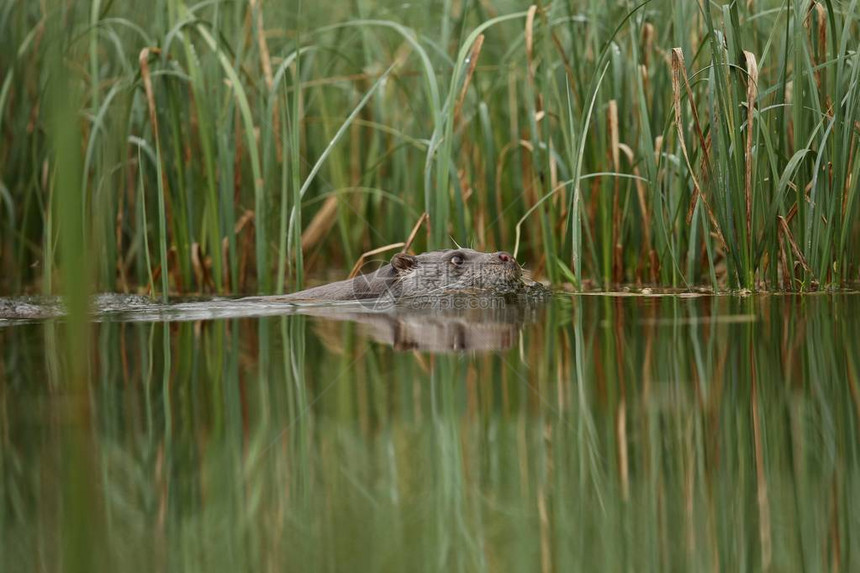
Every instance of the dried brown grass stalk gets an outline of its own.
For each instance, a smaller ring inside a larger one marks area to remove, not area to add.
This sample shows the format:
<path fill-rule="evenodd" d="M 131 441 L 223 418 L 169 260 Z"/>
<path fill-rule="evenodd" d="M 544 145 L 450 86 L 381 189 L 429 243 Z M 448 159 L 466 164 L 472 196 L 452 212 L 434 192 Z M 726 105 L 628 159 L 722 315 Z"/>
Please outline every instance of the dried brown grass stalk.
<path fill-rule="evenodd" d="M 819 2 L 814 2 L 810 7 L 810 17 L 813 9 L 816 11 L 817 18 L 817 32 L 818 52 L 820 57 L 816 63 L 823 64 L 827 59 L 826 47 L 827 33 L 827 9 Z M 823 86 L 822 75 L 826 73 L 826 66 L 821 66 L 816 68 L 814 75 L 817 86 L 820 92 Z M 825 103 L 826 108 L 830 108 L 832 104 L 829 100 L 829 95 Z M 812 37 L 809 42 L 813 42 Z"/>
<path fill-rule="evenodd" d="M 422 224 L 429 223 L 429 214 L 427 212 L 423 212 L 414 226 L 401 251 L 404 253 L 410 249 L 422 225 Z"/>
<path fill-rule="evenodd" d="M 337 210 L 338 198 L 335 194 L 325 200 L 321 208 L 314 216 L 302 234 L 301 239 L 302 251 L 307 252 L 311 249 L 326 235 L 333 225 L 335 221 L 335 214 Z"/>
<path fill-rule="evenodd" d="M 653 24 L 649 23 L 645 23 L 642 29 L 642 53 L 643 63 L 646 68 L 650 66 L 654 43 L 655 31 Z"/>
<path fill-rule="evenodd" d="M 527 78 L 530 85 L 535 96 L 535 123 L 537 124 L 544 116 L 542 101 L 542 95 L 539 90 L 534 89 L 535 83 L 535 76 L 537 65 L 534 59 L 534 21 L 538 8 L 536 5 L 532 5 L 529 9 L 527 16 L 524 34 L 525 35 L 527 66 Z M 539 130 L 538 133 L 532 134 L 536 138 L 540 138 Z"/>
<path fill-rule="evenodd" d="M 614 180 L 612 223 L 613 267 L 612 273 L 614 282 L 619 283 L 623 272 L 622 261 L 623 250 L 620 241 L 621 213 L 620 206 L 620 182 L 617 175 Z M 620 169 L 620 158 L 618 116 L 617 100 L 612 99 L 609 103 L 607 115 L 610 144 L 610 154 L 614 171 L 618 173 Z"/>
<path fill-rule="evenodd" d="M 533 71 L 532 67 L 533 59 L 534 33 L 533 34 L 534 26 L 534 20 L 537 9 L 537 5 L 531 5 L 528 11 L 525 27 L 525 37 L 526 53 L 530 77 L 533 77 Z"/>
<path fill-rule="evenodd" d="M 263 16 L 261 0 L 249 0 L 251 9 L 256 16 L 256 22 L 258 43 L 258 47 L 260 51 L 260 58 L 266 84 L 270 91 L 273 87 L 273 75 L 270 55 L 266 40 L 263 23 Z"/>
<path fill-rule="evenodd" d="M 796 242 L 790 230 L 788 220 L 783 216 L 778 216 L 779 226 L 781 232 L 789 244 L 793 254 L 797 260 L 799 262 L 806 272 L 812 272 L 802 252 Z"/>
<path fill-rule="evenodd" d="M 429 220 L 429 215 L 425 212 L 420 217 L 410 233 L 409 237 L 406 242 L 400 242 L 394 243 L 373 249 L 362 254 L 356 262 L 349 275 L 348 278 L 355 278 L 368 257 L 392 250 L 399 249 L 402 253 L 407 251 L 411 246 L 422 224 Z"/>
<path fill-rule="evenodd" d="M 671 57 L 673 102 L 675 121 L 680 146 L 694 185 L 694 192 L 687 218 L 688 224 L 691 220 L 694 207 L 697 200 L 701 199 L 704 205 L 710 221 L 718 240 L 728 253 L 728 247 L 720 227 L 706 197 L 702 192 L 690 161 L 683 132 L 681 106 L 680 80 L 683 76 L 696 125 L 699 132 L 698 115 L 694 106 L 686 71 L 683 54 L 681 48 L 673 48 Z M 704 151 L 704 138 L 701 137 L 702 145 Z"/>
<path fill-rule="evenodd" d="M 263 74 L 269 93 L 273 93 L 274 81 L 270 54 L 266 39 L 265 30 L 263 24 L 264 20 L 263 15 L 262 0 L 249 0 L 252 13 L 256 16 L 255 22 L 256 22 L 258 46 Z M 272 113 L 273 130 L 275 134 L 280 134 L 280 121 L 279 104 L 277 100 L 273 104 Z M 280 163 L 282 156 L 282 143 L 279 137 L 273 137 L 276 148 L 276 160 Z"/>
<path fill-rule="evenodd" d="M 161 161 L 161 150 L 157 115 L 156 110 L 154 93 L 149 65 L 149 58 L 151 54 L 161 54 L 161 49 L 153 47 L 147 47 L 140 52 L 139 61 L 144 88 L 147 101 L 149 115 L 156 146 L 158 160 Z M 162 180 L 164 195 L 167 240 L 167 244 L 173 244 L 172 235 L 172 213 L 171 202 L 169 199 L 169 190 L 167 173 L 162 169 Z"/>
<path fill-rule="evenodd" d="M 476 39 L 469 55 L 469 65 L 463 85 L 459 94 L 455 109 L 454 121 L 457 126 L 460 121 L 461 111 L 473 74 L 474 74 L 484 41 L 484 35 L 480 34 Z"/>
<path fill-rule="evenodd" d="M 406 244 L 402 242 L 398 242 L 373 249 L 362 254 L 355 264 L 348 277 L 349 279 L 353 278 L 357 275 L 365 261 L 368 257 L 385 252 L 403 247 Z"/>
<path fill-rule="evenodd" d="M 692 92 L 686 70 L 683 54 L 680 48 L 674 48 L 672 51 L 673 67 L 676 54 L 679 59 L 680 69 L 680 78 L 683 79 L 685 91 L 690 107 L 693 118 L 695 132 L 703 153 L 702 166 L 703 164 L 703 177 L 707 178 L 709 173 L 710 165 L 709 151 L 710 147 L 709 142 L 710 135 L 706 141 L 699 119 L 698 110 Z M 688 220 L 691 215 L 694 204 L 692 202 L 688 215 Z"/>
<path fill-rule="evenodd" d="M 856 155 L 858 139 L 857 139 L 856 135 L 851 138 L 848 164 L 844 167 L 847 174 L 843 188 L 841 210 L 841 215 L 844 222 L 847 212 L 849 191 L 853 183 L 852 179 L 854 161 L 856 161 Z M 860 134 L 860 123 L 855 125 L 855 131 Z"/>
<path fill-rule="evenodd" d="M 757 98 L 758 80 L 758 68 L 755 55 L 748 51 L 744 51 L 744 56 L 746 61 L 748 77 L 747 94 L 747 133 L 745 151 L 745 194 L 746 216 L 746 227 L 747 237 L 750 242 L 752 241 L 752 231 L 751 227 L 752 211 L 752 176 L 753 160 L 752 153 L 753 135 L 754 131 L 753 126 L 755 103 Z"/>
<path fill-rule="evenodd" d="M 557 52 L 562 61 L 570 88 L 576 105 L 579 106 L 578 93 L 572 88 L 575 84 L 575 76 L 570 61 L 567 56 L 565 49 L 557 35 L 554 31 L 550 31 L 550 35 Z"/>

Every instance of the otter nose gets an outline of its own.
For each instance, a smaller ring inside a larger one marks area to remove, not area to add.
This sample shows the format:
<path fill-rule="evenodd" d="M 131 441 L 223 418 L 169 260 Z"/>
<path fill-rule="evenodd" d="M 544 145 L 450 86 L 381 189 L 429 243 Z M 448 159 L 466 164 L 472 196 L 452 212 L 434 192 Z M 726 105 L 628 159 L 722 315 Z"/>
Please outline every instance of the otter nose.
<path fill-rule="evenodd" d="M 512 256 L 508 253 L 503 251 L 499 251 L 501 252 L 498 252 L 498 256 L 501 261 L 506 263 L 514 260 Z"/>

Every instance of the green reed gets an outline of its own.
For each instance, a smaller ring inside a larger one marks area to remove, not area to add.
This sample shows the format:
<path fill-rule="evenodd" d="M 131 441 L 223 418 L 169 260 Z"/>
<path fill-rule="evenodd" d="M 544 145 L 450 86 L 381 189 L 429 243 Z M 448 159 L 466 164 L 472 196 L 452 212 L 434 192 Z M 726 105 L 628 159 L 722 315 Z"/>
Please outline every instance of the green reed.
<path fill-rule="evenodd" d="M 424 211 L 430 218 L 414 249 L 461 245 L 512 251 L 542 278 L 604 288 L 626 283 L 729 288 L 806 290 L 849 282 L 857 277 L 860 90 L 857 47 L 860 7 L 855 0 L 732 2 L 570 0 L 539 4 L 466 2 L 440 7 L 380 0 L 332 3 L 155 0 L 147 4 L 119 1 L 72 2 L 68 11 L 34 2 L 7 2 L 0 11 L 0 218 L 0 287 L 5 293 L 32 290 L 55 290 L 57 223 L 49 208 L 56 186 L 47 85 L 56 73 L 82 96 L 74 110 L 82 151 L 80 195 L 93 280 L 99 290 L 171 292 L 274 292 L 297 287 L 304 273 L 350 267 L 362 252 L 404 240 Z M 66 56 L 59 71 L 45 64 L 55 41 Z M 54 39 L 47 33 L 60 17 L 68 34 Z"/>

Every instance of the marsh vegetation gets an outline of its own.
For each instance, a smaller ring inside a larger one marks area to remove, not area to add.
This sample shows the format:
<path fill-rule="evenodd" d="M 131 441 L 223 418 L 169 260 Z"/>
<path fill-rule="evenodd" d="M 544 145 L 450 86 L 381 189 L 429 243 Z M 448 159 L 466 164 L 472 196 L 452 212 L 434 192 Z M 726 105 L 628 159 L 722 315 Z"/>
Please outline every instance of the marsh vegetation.
<path fill-rule="evenodd" d="M 0 4 L 0 295 L 63 295 L 65 316 L 26 324 L 0 320 L 0 570 L 69 571 L 467 571 L 674 570 L 858 570 L 860 297 L 850 290 L 859 273 L 860 5 L 857 0 L 633 1 L 385 0 L 151 0 L 8 0 Z M 189 312 L 174 297 L 193 296 L 236 310 L 223 296 L 297 291 L 312 279 L 343 279 L 367 251 L 386 258 L 410 241 L 414 252 L 454 246 L 512 251 L 534 276 L 564 290 L 524 318 L 519 308 L 497 314 L 493 340 L 478 321 L 456 330 L 431 318 L 336 320 L 293 314 L 218 314 L 214 303 L 180 321 L 129 322 L 114 315 L 93 323 L 87 313 L 91 292 L 136 293 L 173 301 L 144 301 L 174 313 Z"/>
<path fill-rule="evenodd" d="M 652 0 L 641 3 L 586 0 L 529 5 L 515 2 L 298 2 L 156 0 L 148 3 L 96 0 L 89 2 L 6 2 L 0 12 L 0 124 L 2 291 L 53 291 L 74 280 L 60 270 L 65 257 L 92 290 L 233 293 L 286 291 L 303 285 L 303 274 L 349 268 L 364 251 L 404 241 L 425 212 L 429 217 L 414 246 L 417 251 L 459 244 L 485 250 L 513 250 L 542 278 L 580 288 L 636 283 L 683 287 L 808 290 L 857 280 L 859 162 L 856 158 L 860 97 L 857 44 L 860 10 L 854 1 L 693 2 L 684 0 Z"/>

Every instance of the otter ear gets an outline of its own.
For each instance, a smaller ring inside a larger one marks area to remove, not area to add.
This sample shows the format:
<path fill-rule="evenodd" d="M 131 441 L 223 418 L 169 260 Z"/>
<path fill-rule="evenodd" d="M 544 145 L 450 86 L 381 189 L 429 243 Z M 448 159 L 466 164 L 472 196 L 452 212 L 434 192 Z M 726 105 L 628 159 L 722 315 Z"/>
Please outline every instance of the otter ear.
<path fill-rule="evenodd" d="M 396 253 L 391 260 L 391 264 L 398 273 L 404 273 L 416 267 L 417 265 L 417 257 L 403 253 Z"/>

